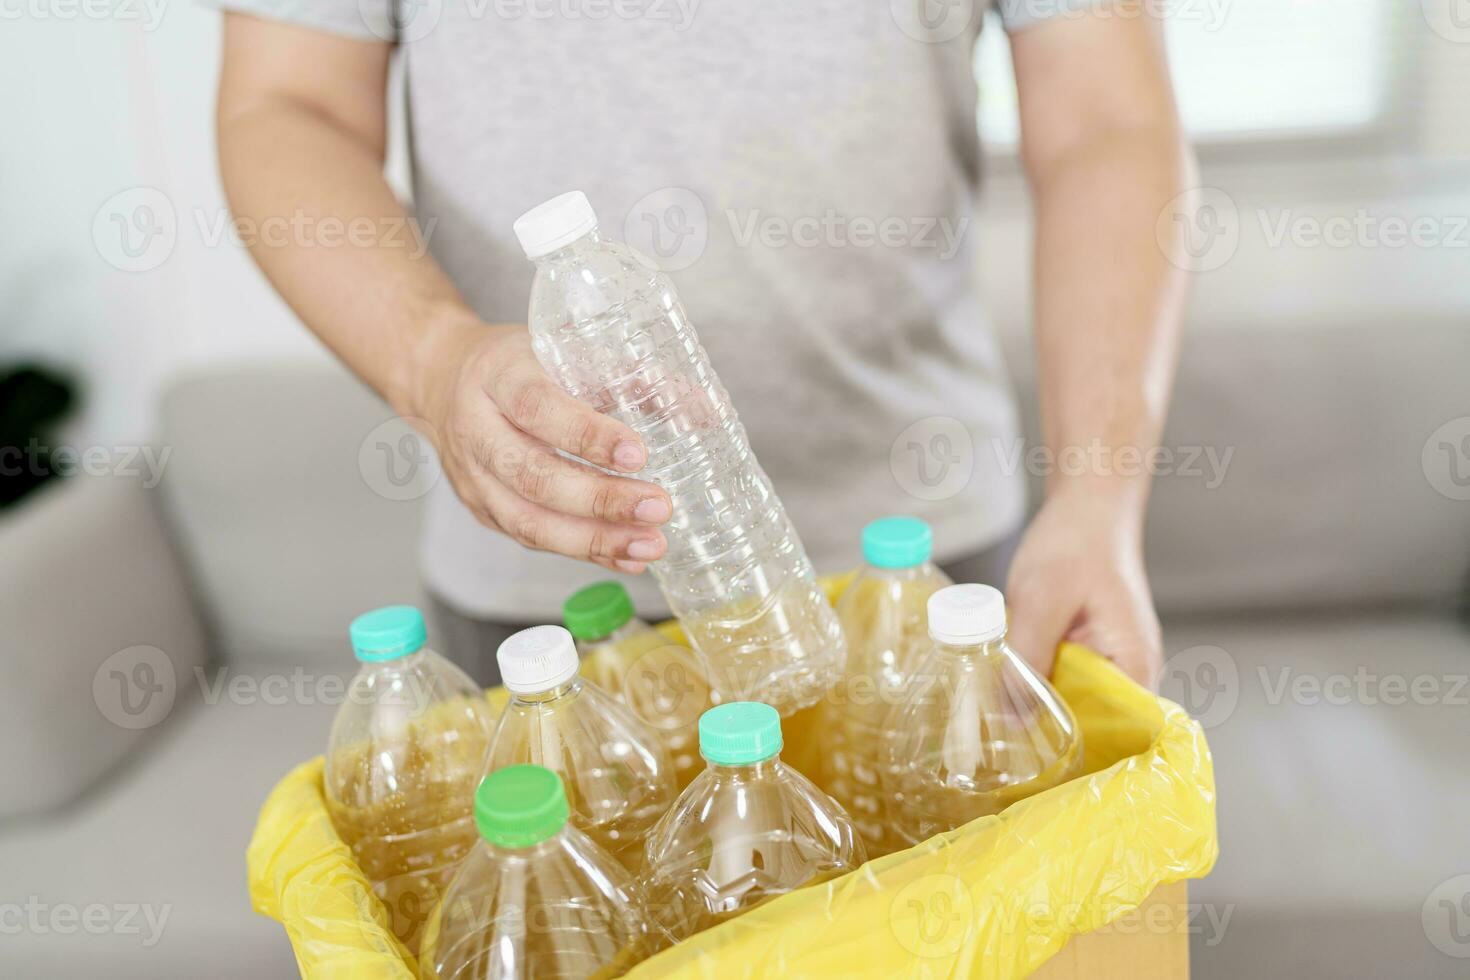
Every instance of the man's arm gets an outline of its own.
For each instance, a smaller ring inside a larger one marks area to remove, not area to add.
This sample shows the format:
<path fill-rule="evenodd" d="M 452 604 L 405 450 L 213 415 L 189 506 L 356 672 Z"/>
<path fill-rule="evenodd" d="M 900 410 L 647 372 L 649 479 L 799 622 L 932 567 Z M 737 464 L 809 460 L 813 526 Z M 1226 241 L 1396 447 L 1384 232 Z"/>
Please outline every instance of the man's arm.
<path fill-rule="evenodd" d="M 1162 662 L 1161 639 L 1142 560 L 1143 517 L 1150 484 L 1141 460 L 1160 437 L 1176 359 L 1186 288 L 1185 275 L 1168 262 L 1155 235 L 1158 216 L 1188 185 L 1193 166 L 1174 107 L 1159 23 L 1127 0 L 1113 7 L 1020 31 L 1011 40 L 1021 110 L 1023 163 L 1035 203 L 1035 327 L 1043 434 L 1054 459 L 1086 460 L 1085 467 L 1052 467 L 1042 508 L 1025 533 L 1014 560 L 1007 587 L 1014 645 L 1034 663 L 1049 670 L 1057 643 L 1074 639 L 1110 657 L 1141 683 L 1154 684 Z"/>
<path fill-rule="evenodd" d="M 483 523 L 531 547 L 562 553 L 633 573 L 666 548 L 657 526 L 669 518 L 668 494 L 650 483 L 601 473 L 558 456 L 557 448 L 626 474 L 643 468 L 646 450 L 631 429 L 570 398 L 544 374 L 532 352 L 524 324 L 488 325 L 479 321 L 419 239 L 402 233 L 408 217 L 383 177 L 388 44 L 351 40 L 283 23 L 227 12 L 218 108 L 219 157 L 224 184 L 235 218 L 290 232 L 255 236 L 250 252 L 279 292 L 317 336 L 403 416 L 425 420 L 447 475 L 461 498 Z"/>

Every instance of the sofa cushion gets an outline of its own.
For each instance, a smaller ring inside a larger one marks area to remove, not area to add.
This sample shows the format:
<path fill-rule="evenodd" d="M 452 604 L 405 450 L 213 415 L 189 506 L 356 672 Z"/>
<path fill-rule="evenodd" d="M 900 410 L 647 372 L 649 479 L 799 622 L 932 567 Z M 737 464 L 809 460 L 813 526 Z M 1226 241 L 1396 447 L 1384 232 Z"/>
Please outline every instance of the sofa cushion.
<path fill-rule="evenodd" d="M 0 838 L 5 902 L 18 906 L 27 924 L 2 939 L 5 976 L 110 977 L 119 980 L 156 980 L 163 977 L 208 977 L 223 980 L 264 980 L 296 975 L 294 958 L 282 927 L 250 910 L 244 855 L 259 808 L 272 786 L 295 764 L 324 750 L 334 707 L 332 696 L 277 697 L 270 691 L 299 689 L 288 673 L 245 675 L 231 667 L 205 671 L 206 683 L 182 683 L 173 723 L 150 740 L 149 749 L 79 806 L 43 820 L 12 824 Z M 305 691 L 341 691 L 314 678 Z M 95 915 L 95 930 L 75 924 Z M 229 682 L 247 677 L 229 694 Z M 270 677 L 287 679 L 284 689 Z"/>
<path fill-rule="evenodd" d="M 162 440 L 175 451 L 163 485 L 181 546 L 188 557 L 221 654 L 232 661 L 351 662 L 345 626 L 359 612 L 381 605 L 421 602 L 416 559 L 420 499 L 435 471 L 425 466 L 414 480 L 398 484 L 382 466 L 401 463 L 407 432 L 384 404 L 344 370 L 305 366 L 255 366 L 193 374 L 169 387 L 161 406 Z"/>
<path fill-rule="evenodd" d="M 169 722 L 174 700 L 195 666 L 205 662 L 205 638 L 193 608 L 186 581 L 164 531 L 155 490 L 146 489 L 142 477 L 77 475 L 50 484 L 0 519 L 0 615 L 5 645 L 0 664 L 0 742 L 6 746 L 5 778 L 0 779 L 0 817 L 45 811 L 78 796 Z"/>

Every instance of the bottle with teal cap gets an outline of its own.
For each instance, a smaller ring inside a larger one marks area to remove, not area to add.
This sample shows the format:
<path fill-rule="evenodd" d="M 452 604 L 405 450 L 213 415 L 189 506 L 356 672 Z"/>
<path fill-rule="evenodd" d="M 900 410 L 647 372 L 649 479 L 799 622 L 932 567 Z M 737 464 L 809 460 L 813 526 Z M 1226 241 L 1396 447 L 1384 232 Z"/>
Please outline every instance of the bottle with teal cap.
<path fill-rule="evenodd" d="M 392 930 L 411 951 L 417 949 L 429 913 L 456 865 L 476 839 L 470 804 L 475 784 L 482 774 L 494 717 L 481 690 L 463 671 L 427 647 L 424 617 L 412 606 L 390 606 L 356 617 L 348 631 L 359 666 L 332 725 L 323 778 L 324 793 L 332 822 L 389 913 Z"/>
<path fill-rule="evenodd" d="M 825 697 L 820 711 L 827 740 L 818 779 L 825 790 L 847 809 L 856 823 L 871 855 L 880 856 L 906 845 L 892 830 L 880 775 L 883 726 L 890 708 L 903 700 L 906 682 L 928 649 L 926 604 L 931 594 L 952 583 L 932 561 L 932 532 L 926 523 L 914 517 L 892 516 L 865 525 L 861 538 L 864 563 L 839 600 L 838 614 L 847 638 L 849 654 L 844 677 Z"/>
<path fill-rule="evenodd" d="M 707 764 L 654 829 L 647 844 L 646 904 L 657 936 L 679 940 L 745 912 L 771 898 L 847 873 L 861 866 L 866 857 L 862 841 L 845 810 L 801 774 L 781 761 L 782 735 L 779 713 L 771 706 L 757 702 L 731 702 L 707 710 L 699 721 L 700 749 Z"/>
<path fill-rule="evenodd" d="M 648 926 L 633 881 L 624 867 L 573 826 L 562 780 L 551 770 L 535 765 L 514 765 L 486 775 L 472 796 L 478 840 L 460 865 L 428 923 L 419 963 L 420 980 L 557 980 L 620 976 L 650 952 Z"/>
<path fill-rule="evenodd" d="M 697 727 L 699 715 L 711 704 L 710 688 L 698 659 L 688 646 L 671 639 L 635 615 L 632 601 L 622 583 L 606 580 L 586 587 L 569 596 L 563 607 L 563 623 L 574 639 L 582 663 L 581 674 L 625 705 L 654 730 L 670 754 L 678 787 L 685 787 L 700 770 Z"/>

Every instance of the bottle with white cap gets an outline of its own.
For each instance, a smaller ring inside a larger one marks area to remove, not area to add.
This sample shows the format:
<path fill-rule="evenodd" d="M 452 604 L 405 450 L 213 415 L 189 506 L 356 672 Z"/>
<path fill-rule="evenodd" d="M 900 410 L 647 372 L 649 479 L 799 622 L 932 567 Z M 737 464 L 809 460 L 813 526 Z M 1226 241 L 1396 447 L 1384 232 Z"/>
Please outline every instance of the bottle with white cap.
<path fill-rule="evenodd" d="M 496 654 L 504 686 L 510 695 L 491 741 L 488 772 L 519 764 L 542 765 L 562 777 L 573 824 L 634 874 L 642 870 L 642 847 L 648 832 L 668 808 L 676 796 L 674 768 L 657 734 L 628 708 L 579 675 L 579 660 L 574 640 L 564 627 L 547 625 L 520 631 L 503 642 Z"/>
<path fill-rule="evenodd" d="M 751 451 L 746 434 L 668 278 L 622 244 L 601 237 L 588 198 L 576 191 L 552 199 L 517 219 L 514 229 L 528 257 L 536 263 L 528 319 L 534 351 L 549 375 L 575 397 L 631 426 L 645 444 L 649 461 L 638 477 L 662 486 L 671 496 L 673 516 L 664 529 L 669 544 L 665 557 L 650 566 L 669 605 L 707 666 L 708 678 L 721 700 L 755 699 L 774 705 L 784 715 L 813 704 L 839 679 L 845 655 L 841 628 L 779 499 Z"/>
<path fill-rule="evenodd" d="M 932 648 L 913 674 L 903 701 L 893 708 L 884 726 L 884 764 L 880 773 L 893 829 L 911 845 L 1002 809 L 1015 802 L 1062 783 L 1080 773 L 1083 743 L 1071 710 L 1052 687 L 1006 644 L 1006 612 L 1003 594 L 988 585 L 968 584 L 945 587 L 929 597 L 927 612 Z"/>

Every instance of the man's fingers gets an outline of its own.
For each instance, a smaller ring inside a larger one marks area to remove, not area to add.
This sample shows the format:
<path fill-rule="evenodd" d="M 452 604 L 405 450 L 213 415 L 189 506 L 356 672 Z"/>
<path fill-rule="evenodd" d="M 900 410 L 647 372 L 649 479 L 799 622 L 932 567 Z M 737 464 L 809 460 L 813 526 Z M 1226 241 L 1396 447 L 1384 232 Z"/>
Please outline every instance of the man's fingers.
<path fill-rule="evenodd" d="M 511 358 L 489 378 L 487 392 L 506 418 L 519 429 L 545 443 L 602 467 L 628 472 L 640 471 L 646 463 L 646 451 L 637 435 L 627 426 L 572 398 L 547 376 L 527 350 L 526 356 Z"/>
<path fill-rule="evenodd" d="M 1045 676 L 1050 676 L 1058 645 L 1066 636 L 1079 612 L 1072 603 L 1060 601 L 1058 596 L 1031 598 L 1011 588 L 1007 593 L 1008 615 L 1008 643 L 1029 663 Z"/>
<path fill-rule="evenodd" d="M 640 566 L 663 557 L 667 546 L 662 534 L 656 530 L 567 515 L 526 500 L 492 478 L 487 477 L 479 480 L 479 489 L 484 501 L 484 509 L 501 531 L 525 547 L 557 553 L 581 560 L 598 561 L 602 564 L 624 562 Z M 619 566 L 619 570 L 636 571 L 632 568 Z"/>
<path fill-rule="evenodd" d="M 622 477 L 611 476 L 563 457 L 551 448 L 502 423 L 502 432 L 492 433 L 479 455 L 480 466 L 521 497 L 560 513 L 614 523 L 655 526 L 666 522 L 671 515 L 671 503 L 666 492 L 654 484 Z"/>

